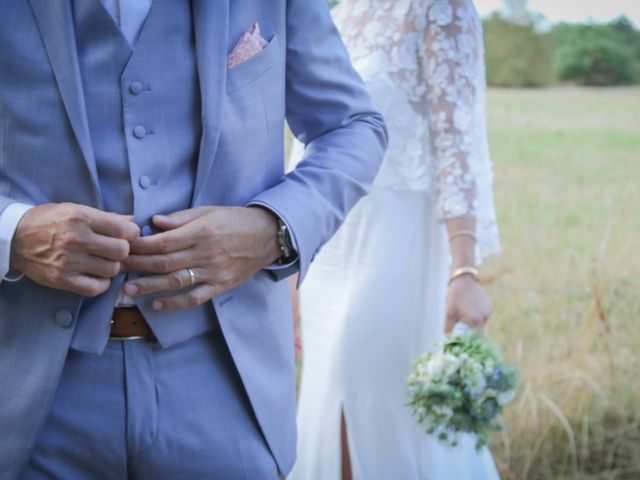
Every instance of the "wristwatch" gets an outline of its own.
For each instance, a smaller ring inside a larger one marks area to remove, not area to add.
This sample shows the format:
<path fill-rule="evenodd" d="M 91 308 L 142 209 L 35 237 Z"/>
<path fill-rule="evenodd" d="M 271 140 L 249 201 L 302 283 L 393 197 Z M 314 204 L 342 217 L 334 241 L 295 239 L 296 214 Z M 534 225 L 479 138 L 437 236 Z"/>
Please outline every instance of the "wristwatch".
<path fill-rule="evenodd" d="M 298 255 L 293 246 L 290 232 L 287 226 L 281 218 L 278 218 L 278 243 L 281 253 L 281 257 L 277 261 L 278 264 L 287 264 L 295 260 Z"/>

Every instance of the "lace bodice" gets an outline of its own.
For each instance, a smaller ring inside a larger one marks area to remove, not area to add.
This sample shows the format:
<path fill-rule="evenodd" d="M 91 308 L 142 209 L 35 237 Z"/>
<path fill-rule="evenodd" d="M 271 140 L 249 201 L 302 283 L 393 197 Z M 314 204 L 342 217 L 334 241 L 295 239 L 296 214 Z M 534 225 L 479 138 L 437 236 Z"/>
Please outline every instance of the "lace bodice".
<path fill-rule="evenodd" d="M 482 258 L 500 248 L 492 192 L 492 168 L 489 155 L 486 128 L 486 91 L 482 26 L 471 0 L 343 0 L 333 10 L 333 15 L 355 67 L 361 75 L 387 123 L 390 139 L 388 151 L 373 189 L 425 190 L 436 196 L 440 218 L 477 217 L 478 257 Z"/>

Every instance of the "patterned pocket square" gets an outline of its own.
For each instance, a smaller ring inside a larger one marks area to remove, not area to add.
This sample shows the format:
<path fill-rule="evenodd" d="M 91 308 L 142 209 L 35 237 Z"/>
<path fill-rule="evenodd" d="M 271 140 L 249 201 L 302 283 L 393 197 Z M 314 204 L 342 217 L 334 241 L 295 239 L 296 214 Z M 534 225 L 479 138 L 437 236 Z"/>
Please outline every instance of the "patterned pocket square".
<path fill-rule="evenodd" d="M 249 30 L 245 31 L 240 39 L 231 52 L 228 57 L 228 68 L 231 69 L 245 62 L 260 53 L 269 43 L 260 35 L 260 28 L 257 22 L 254 22 Z"/>

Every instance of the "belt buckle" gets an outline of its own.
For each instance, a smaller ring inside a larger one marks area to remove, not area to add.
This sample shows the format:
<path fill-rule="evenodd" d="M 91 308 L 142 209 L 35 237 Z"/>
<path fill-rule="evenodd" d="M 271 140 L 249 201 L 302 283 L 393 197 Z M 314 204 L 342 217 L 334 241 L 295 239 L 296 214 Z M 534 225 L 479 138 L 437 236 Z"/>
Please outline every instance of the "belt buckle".
<path fill-rule="evenodd" d="M 123 341 L 140 340 L 147 339 L 151 340 L 154 338 L 150 336 L 137 336 L 121 337 L 117 337 L 109 336 L 109 340 L 112 341 Z"/>

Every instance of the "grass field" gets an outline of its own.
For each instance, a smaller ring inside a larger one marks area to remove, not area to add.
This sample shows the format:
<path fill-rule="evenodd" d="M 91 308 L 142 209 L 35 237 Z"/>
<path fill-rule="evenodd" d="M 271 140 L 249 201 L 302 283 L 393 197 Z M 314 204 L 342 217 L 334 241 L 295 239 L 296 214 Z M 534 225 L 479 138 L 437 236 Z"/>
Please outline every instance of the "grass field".
<path fill-rule="evenodd" d="M 489 123 L 492 154 L 496 171 L 495 194 L 504 247 L 502 254 L 489 260 L 482 269 L 495 310 L 488 333 L 502 344 L 505 356 L 521 367 L 521 386 L 519 395 L 507 413 L 508 430 L 493 437 L 492 447 L 504 479 L 640 479 L 640 262 L 638 248 L 640 234 L 640 87 L 607 89 L 558 88 L 541 90 L 491 90 L 489 96 Z"/>

